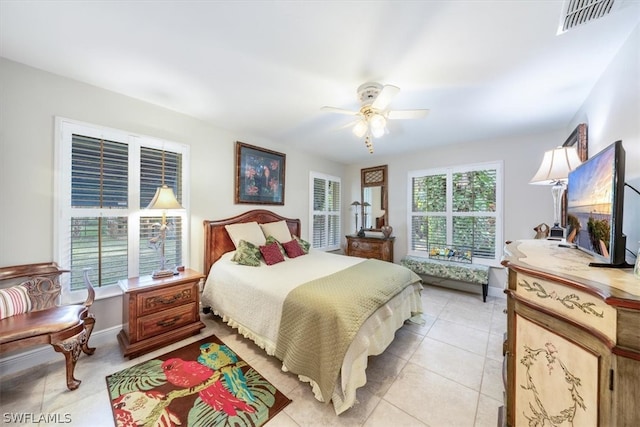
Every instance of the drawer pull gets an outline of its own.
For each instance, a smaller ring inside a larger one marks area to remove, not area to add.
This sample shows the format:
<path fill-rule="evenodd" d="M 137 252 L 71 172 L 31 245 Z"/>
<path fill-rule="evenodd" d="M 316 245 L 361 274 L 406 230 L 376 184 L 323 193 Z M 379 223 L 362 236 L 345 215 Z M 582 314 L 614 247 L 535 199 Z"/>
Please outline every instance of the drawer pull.
<path fill-rule="evenodd" d="M 167 327 L 175 325 L 176 323 L 180 318 L 180 316 L 176 316 L 171 320 L 165 320 L 157 322 L 157 325 L 163 327 Z"/>
<path fill-rule="evenodd" d="M 152 298 L 148 298 L 146 301 L 146 307 L 152 307 L 156 305 L 156 304 L 160 304 L 169 305 L 175 302 L 185 298 L 190 298 L 190 291 L 184 290 L 171 297 L 167 298 L 161 296 L 157 296 Z"/>

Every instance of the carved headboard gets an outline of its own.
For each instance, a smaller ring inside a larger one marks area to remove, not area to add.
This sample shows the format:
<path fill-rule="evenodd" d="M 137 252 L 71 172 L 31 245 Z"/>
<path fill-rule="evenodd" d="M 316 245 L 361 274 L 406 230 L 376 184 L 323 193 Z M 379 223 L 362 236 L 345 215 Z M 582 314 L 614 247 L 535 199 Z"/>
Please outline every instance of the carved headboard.
<path fill-rule="evenodd" d="M 230 218 L 219 220 L 204 220 L 204 260 L 203 269 L 205 275 L 208 274 L 212 264 L 220 258 L 223 254 L 236 249 L 224 226 L 231 224 L 253 222 L 266 223 L 284 220 L 286 222 L 291 234 L 300 237 L 300 233 L 301 223 L 299 219 L 286 218 L 267 210 L 260 209 L 258 210 L 252 210 Z"/>

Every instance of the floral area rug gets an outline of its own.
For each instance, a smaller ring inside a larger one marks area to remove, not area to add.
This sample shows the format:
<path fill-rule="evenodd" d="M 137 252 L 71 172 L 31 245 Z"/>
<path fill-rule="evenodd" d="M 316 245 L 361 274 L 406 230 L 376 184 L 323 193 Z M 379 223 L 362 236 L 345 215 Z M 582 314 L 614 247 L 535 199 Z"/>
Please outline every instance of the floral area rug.
<path fill-rule="evenodd" d="M 115 425 L 122 426 L 261 426 L 291 402 L 291 401 L 215 336 L 210 336 L 197 342 L 115 373 L 106 377 Z"/>

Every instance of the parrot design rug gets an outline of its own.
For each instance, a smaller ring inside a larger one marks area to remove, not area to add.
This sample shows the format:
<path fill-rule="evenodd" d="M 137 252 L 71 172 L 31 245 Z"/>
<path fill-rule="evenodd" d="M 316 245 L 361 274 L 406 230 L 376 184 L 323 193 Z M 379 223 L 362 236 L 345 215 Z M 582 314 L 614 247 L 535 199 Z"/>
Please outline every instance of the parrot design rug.
<path fill-rule="evenodd" d="M 107 376 L 106 380 L 116 426 L 139 427 L 200 426 L 261 426 L 291 402 L 291 401 L 215 336 L 211 336 L 181 348 Z"/>

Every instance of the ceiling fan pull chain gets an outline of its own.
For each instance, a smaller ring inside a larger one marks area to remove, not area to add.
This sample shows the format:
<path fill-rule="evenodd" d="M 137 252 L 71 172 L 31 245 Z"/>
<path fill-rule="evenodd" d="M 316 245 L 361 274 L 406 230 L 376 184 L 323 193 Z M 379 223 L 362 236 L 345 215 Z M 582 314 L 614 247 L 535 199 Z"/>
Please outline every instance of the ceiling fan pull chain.
<path fill-rule="evenodd" d="M 368 133 L 365 138 L 365 144 L 367 147 L 371 155 L 374 152 L 373 147 L 371 135 L 372 134 Z"/>

